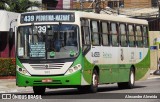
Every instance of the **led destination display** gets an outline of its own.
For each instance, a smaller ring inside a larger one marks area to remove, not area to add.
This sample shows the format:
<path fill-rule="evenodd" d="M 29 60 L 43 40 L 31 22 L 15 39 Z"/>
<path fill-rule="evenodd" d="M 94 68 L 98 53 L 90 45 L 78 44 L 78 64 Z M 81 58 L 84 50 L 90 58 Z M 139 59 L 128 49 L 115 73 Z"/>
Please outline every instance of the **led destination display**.
<path fill-rule="evenodd" d="M 74 13 L 54 13 L 50 12 L 52 13 L 34 13 L 22 14 L 21 19 L 21 23 L 27 23 L 42 22 L 74 22 L 75 20 L 75 18 Z"/>

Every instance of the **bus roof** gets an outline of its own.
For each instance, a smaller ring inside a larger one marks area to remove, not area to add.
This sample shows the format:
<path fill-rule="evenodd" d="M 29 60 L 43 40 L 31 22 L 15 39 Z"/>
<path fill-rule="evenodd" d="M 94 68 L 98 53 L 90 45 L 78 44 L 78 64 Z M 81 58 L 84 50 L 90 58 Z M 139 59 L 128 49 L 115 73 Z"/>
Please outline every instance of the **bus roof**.
<path fill-rule="evenodd" d="M 39 11 L 29 12 L 23 13 L 21 14 L 32 13 L 43 13 L 47 12 L 45 13 L 49 12 L 47 13 L 55 12 L 59 13 L 63 12 L 67 12 L 65 13 L 69 12 L 73 12 L 80 17 L 85 18 L 98 19 L 110 21 L 116 22 L 129 23 L 139 24 L 148 25 L 148 21 L 146 20 L 132 18 L 124 17 L 117 15 L 100 14 L 99 14 L 92 12 L 77 11 L 71 10 L 48 10 L 44 11 Z"/>

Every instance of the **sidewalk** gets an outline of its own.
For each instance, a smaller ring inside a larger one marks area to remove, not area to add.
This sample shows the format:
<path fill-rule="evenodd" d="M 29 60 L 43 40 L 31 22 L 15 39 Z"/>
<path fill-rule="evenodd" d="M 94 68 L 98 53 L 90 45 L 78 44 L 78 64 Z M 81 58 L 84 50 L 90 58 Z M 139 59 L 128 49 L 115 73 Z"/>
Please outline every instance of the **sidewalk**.
<path fill-rule="evenodd" d="M 150 70 L 150 74 L 148 78 L 149 79 L 151 79 L 160 78 L 160 75 L 156 75 L 152 74 L 156 71 L 154 70 Z"/>
<path fill-rule="evenodd" d="M 32 91 L 32 87 L 25 87 L 27 88 L 23 87 L 20 87 L 16 86 L 16 79 L 0 79 L 0 93 L 9 93 L 16 92 L 20 92 L 24 91 L 22 92 Z"/>
<path fill-rule="evenodd" d="M 24 92 L 33 92 L 32 87 L 25 87 L 27 88 L 23 87 L 20 87 L 16 86 L 16 79 L 0 79 L 0 93 L 10 93 L 14 92 L 12 93 L 16 92 L 14 93 L 19 92 L 17 93 Z M 153 79 L 160 78 L 160 75 L 153 75 L 153 72 L 152 74 L 153 71 L 150 71 L 150 75 L 149 75 L 148 79 Z"/>

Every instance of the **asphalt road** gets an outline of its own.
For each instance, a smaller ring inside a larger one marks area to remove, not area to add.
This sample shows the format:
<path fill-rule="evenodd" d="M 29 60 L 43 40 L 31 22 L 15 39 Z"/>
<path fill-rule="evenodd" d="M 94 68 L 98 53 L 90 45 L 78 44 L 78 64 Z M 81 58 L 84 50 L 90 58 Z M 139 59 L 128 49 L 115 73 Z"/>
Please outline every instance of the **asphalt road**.
<path fill-rule="evenodd" d="M 48 89 L 46 90 L 46 94 L 42 96 L 42 100 L 33 100 L 33 102 L 83 102 L 81 101 L 89 102 L 87 101 L 94 102 L 132 102 L 160 102 L 160 78 L 155 78 L 157 79 L 148 79 L 144 81 L 136 81 L 135 86 L 133 89 L 119 89 L 117 85 L 117 84 L 104 85 L 100 85 L 97 93 L 81 93 L 76 90 L 78 89 L 69 88 L 71 89 Z M 19 95 L 34 95 L 32 91 L 28 91 L 30 92 L 20 92 Z M 12 100 L 12 102 L 14 102 L 14 101 L 18 102 L 22 101 L 22 100 L 18 100 Z M 28 102 L 28 100 L 23 100 L 24 101 L 22 102 L 26 101 Z M 8 102 L 10 100 L 6 101 Z"/>
<path fill-rule="evenodd" d="M 43 96 L 44 99 L 121 99 L 130 98 L 126 96 L 128 95 L 130 96 L 143 96 L 142 98 L 140 97 L 135 98 L 137 99 L 141 98 L 145 99 L 146 98 L 151 99 L 148 97 L 144 97 L 144 95 L 151 96 L 152 99 L 156 99 L 156 95 L 160 100 L 160 78 L 156 79 L 150 79 L 143 81 L 138 81 L 135 83 L 135 87 L 132 89 L 119 89 L 117 85 L 118 84 L 104 85 L 100 85 L 97 93 L 81 93 L 79 92 L 75 89 L 56 90 L 52 89 L 53 90 L 47 90 L 46 95 Z M 131 98 L 133 99 L 135 97 Z"/>

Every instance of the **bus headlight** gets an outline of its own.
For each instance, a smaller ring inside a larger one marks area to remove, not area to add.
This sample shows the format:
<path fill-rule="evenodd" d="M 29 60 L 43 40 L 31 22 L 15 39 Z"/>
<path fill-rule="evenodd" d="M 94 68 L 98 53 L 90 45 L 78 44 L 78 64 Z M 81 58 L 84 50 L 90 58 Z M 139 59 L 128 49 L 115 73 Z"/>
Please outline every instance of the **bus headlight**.
<path fill-rule="evenodd" d="M 22 74 L 26 75 L 31 76 L 25 68 L 19 67 L 17 64 L 16 69 L 16 70 Z"/>
<path fill-rule="evenodd" d="M 72 74 L 73 73 L 81 69 L 81 67 L 82 69 L 81 64 L 77 64 L 77 65 L 70 68 L 68 70 L 65 74 L 66 75 Z"/>

